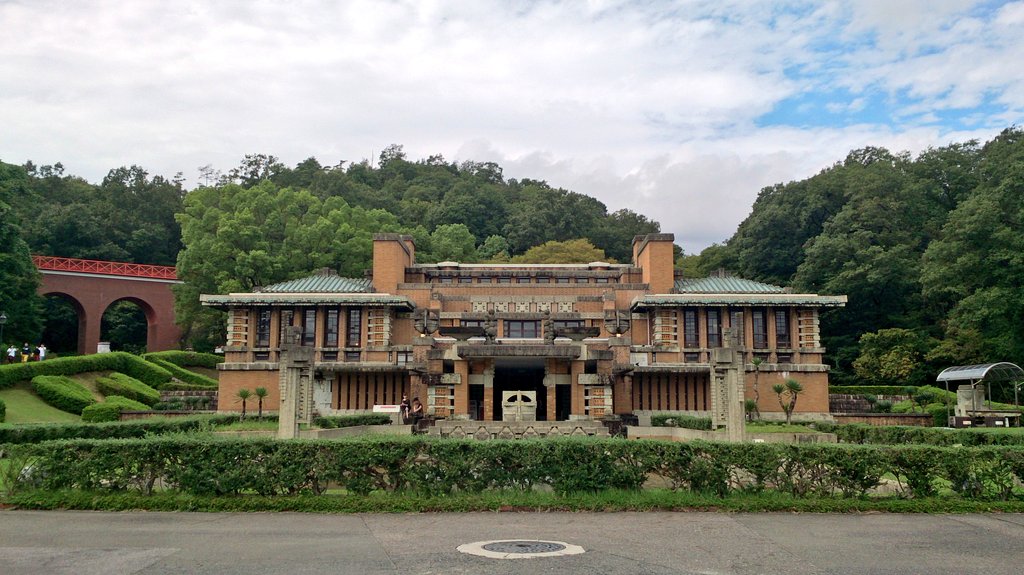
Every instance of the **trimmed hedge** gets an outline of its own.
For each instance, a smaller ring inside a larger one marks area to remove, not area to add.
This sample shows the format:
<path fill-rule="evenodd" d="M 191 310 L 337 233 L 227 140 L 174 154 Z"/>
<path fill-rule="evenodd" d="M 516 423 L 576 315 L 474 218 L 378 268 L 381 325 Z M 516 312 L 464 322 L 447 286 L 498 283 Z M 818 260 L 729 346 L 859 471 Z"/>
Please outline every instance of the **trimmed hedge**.
<path fill-rule="evenodd" d="M 175 378 L 182 381 L 186 385 L 190 386 L 187 390 L 204 389 L 216 389 L 219 385 L 218 381 L 195 372 L 186 369 L 168 361 L 154 357 L 150 362 L 168 371 Z M 170 390 L 172 385 L 174 390 L 183 390 L 180 384 L 173 382 L 166 384 L 161 388 Z"/>
<path fill-rule="evenodd" d="M 171 433 L 193 432 L 210 426 L 231 424 L 238 421 L 238 415 L 199 415 L 188 417 L 162 418 L 161 417 L 113 423 L 88 424 L 84 423 L 49 424 L 31 424 L 0 428 L 0 444 L 14 444 L 35 443 L 53 440 L 82 439 L 108 439 L 139 438 Z M 276 416 L 265 416 L 265 419 L 276 419 Z"/>
<path fill-rule="evenodd" d="M 534 441 L 440 441 L 421 438 L 335 441 L 215 440 L 169 436 L 138 440 L 48 442 L 10 447 L 12 458 L 30 458 L 36 471 L 30 479 L 49 490 L 67 489 L 151 492 L 159 480 L 167 489 L 193 495 L 213 495 L 322 493 L 328 485 L 336 485 L 352 493 L 408 492 L 431 496 L 499 490 L 528 490 L 544 484 L 561 494 L 619 489 L 639 490 L 650 476 L 659 476 L 673 488 L 724 496 L 737 492 L 779 492 L 798 497 L 862 497 L 881 484 L 888 473 L 897 478 L 895 486 L 903 497 L 931 497 L 948 488 L 964 499 L 1024 500 L 1019 482 L 1024 480 L 1024 447 L 949 448 L 930 446 L 866 446 L 751 444 L 573 439 Z"/>
<path fill-rule="evenodd" d="M 391 415 L 379 413 L 380 414 L 366 414 L 342 416 L 321 416 L 313 419 L 313 425 L 324 429 L 333 428 L 339 428 L 368 425 L 387 425 L 392 423 Z"/>
<path fill-rule="evenodd" d="M 218 364 L 223 362 L 223 357 L 214 354 L 173 350 L 166 351 L 146 353 L 142 357 L 148 361 L 160 360 L 165 361 L 180 367 L 200 367 L 216 369 Z"/>
<path fill-rule="evenodd" d="M 96 380 L 97 389 L 105 396 L 121 396 L 146 405 L 145 409 L 154 405 L 160 401 L 160 393 L 151 387 L 129 376 L 116 372 L 105 377 L 101 377 Z"/>
<path fill-rule="evenodd" d="M 31 381 L 34 391 L 46 403 L 63 411 L 80 415 L 86 407 L 96 403 L 94 396 L 87 388 L 65 376 L 51 376 L 41 375 L 34 377 Z"/>
<path fill-rule="evenodd" d="M 909 444 L 941 446 L 1005 446 L 1024 445 L 1024 434 L 996 433 L 967 429 L 934 428 L 911 426 L 876 426 L 864 424 L 836 424 L 828 422 L 815 422 L 815 428 L 825 433 L 835 433 L 840 442 L 856 444 L 893 445 Z"/>
<path fill-rule="evenodd" d="M 82 421 L 92 423 L 116 421 L 120 420 L 120 414 L 122 410 L 137 411 L 148 411 L 150 407 L 143 403 L 121 396 L 115 395 L 111 395 L 106 397 L 104 402 L 91 405 L 86 408 L 82 411 Z"/>
<path fill-rule="evenodd" d="M 711 430 L 712 422 L 710 418 L 699 417 L 682 414 L 658 414 L 651 417 L 651 425 L 655 427 L 674 427 L 701 430 Z"/>
<path fill-rule="evenodd" d="M 917 388 L 913 386 L 851 386 L 829 385 L 829 394 L 869 395 L 907 395 L 908 387 L 913 387 L 916 394 Z"/>
<path fill-rule="evenodd" d="M 42 361 L 13 364 L 0 366 L 0 389 L 10 387 L 21 381 L 28 381 L 39 375 L 71 375 L 85 372 L 102 371 L 114 371 L 126 374 L 156 389 L 160 388 L 162 384 L 170 381 L 172 377 L 169 371 L 153 363 L 146 361 L 135 355 L 124 352 L 112 352 L 108 353 L 50 359 Z"/>

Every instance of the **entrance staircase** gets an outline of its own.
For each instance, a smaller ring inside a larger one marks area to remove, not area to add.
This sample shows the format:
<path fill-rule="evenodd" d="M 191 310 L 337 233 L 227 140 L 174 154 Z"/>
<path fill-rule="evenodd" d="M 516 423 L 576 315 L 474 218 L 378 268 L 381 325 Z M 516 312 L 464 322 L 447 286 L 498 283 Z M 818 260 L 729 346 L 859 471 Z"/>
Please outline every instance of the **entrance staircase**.
<path fill-rule="evenodd" d="M 551 438 L 571 436 L 586 436 L 609 437 L 609 430 L 602 422 L 590 420 L 566 421 L 505 422 L 462 420 L 438 420 L 429 429 L 428 434 L 447 438 L 487 440 L 492 439 L 520 439 Z"/>

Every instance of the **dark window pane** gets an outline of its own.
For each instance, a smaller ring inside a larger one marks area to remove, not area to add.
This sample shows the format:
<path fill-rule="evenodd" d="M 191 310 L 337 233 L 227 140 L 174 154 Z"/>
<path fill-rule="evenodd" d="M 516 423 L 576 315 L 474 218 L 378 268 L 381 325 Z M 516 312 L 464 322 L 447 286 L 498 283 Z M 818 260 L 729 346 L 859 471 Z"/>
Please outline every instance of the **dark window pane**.
<path fill-rule="evenodd" d="M 755 349 L 764 349 L 768 347 L 767 338 L 767 331 L 765 314 L 765 310 L 761 309 L 753 309 L 752 314 L 753 343 Z"/>
<path fill-rule="evenodd" d="M 684 310 L 684 347 L 689 348 L 699 348 L 698 320 L 697 309 L 689 308 Z"/>
<path fill-rule="evenodd" d="M 337 347 L 339 340 L 339 310 L 335 308 L 336 309 L 328 309 L 325 316 L 324 337 L 324 347 Z"/>
<path fill-rule="evenodd" d="M 270 347 L 271 319 L 271 310 L 265 309 L 258 312 L 256 338 L 255 347 Z"/>
<path fill-rule="evenodd" d="M 361 316 L 361 308 L 349 308 L 348 313 L 346 347 L 359 347 L 361 344 L 361 329 L 362 325 Z"/>
<path fill-rule="evenodd" d="M 316 311 L 315 309 L 305 309 L 303 322 L 302 343 L 303 346 L 313 346 L 315 342 L 315 333 Z"/>
<path fill-rule="evenodd" d="M 706 312 L 707 316 L 707 346 L 710 348 L 721 347 L 722 343 L 721 336 L 721 325 L 720 310 L 716 309 L 708 308 Z"/>

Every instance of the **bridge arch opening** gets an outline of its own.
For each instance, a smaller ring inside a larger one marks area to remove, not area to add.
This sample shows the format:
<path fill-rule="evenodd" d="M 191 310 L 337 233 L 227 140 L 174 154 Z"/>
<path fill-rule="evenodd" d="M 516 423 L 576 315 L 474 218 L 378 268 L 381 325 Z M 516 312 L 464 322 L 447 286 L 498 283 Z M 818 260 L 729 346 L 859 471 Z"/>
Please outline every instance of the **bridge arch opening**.
<path fill-rule="evenodd" d="M 44 293 L 43 312 L 44 321 L 41 342 L 46 344 L 47 348 L 56 354 L 79 353 L 84 341 L 84 324 L 87 320 L 86 312 L 81 302 L 70 294 L 57 291 Z"/>
<path fill-rule="evenodd" d="M 111 351 L 126 351 L 134 353 L 142 353 L 147 351 L 156 320 L 156 313 L 152 306 L 144 300 L 133 297 L 126 297 L 111 302 L 103 312 L 100 329 L 100 339 L 105 342 L 109 342 Z"/>

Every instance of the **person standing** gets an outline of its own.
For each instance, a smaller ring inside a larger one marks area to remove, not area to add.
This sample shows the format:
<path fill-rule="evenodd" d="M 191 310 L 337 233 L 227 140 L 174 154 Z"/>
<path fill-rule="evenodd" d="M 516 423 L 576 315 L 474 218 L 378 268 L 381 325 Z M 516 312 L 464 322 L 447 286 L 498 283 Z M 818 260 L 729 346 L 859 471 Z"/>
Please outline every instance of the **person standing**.
<path fill-rule="evenodd" d="M 403 423 L 409 423 L 410 413 L 410 404 L 407 395 L 403 394 L 402 399 L 400 405 L 400 412 L 401 418 Z"/>
<path fill-rule="evenodd" d="M 47 351 L 46 344 L 40 343 L 37 349 L 37 354 L 39 362 L 45 359 Z"/>
<path fill-rule="evenodd" d="M 10 344 L 6 351 L 7 353 L 7 364 L 11 364 L 15 363 L 17 354 L 17 348 L 12 344 Z"/>
<path fill-rule="evenodd" d="M 412 424 L 417 427 L 421 419 L 424 417 L 423 406 L 418 397 L 414 397 L 412 402 L 411 413 Z"/>
<path fill-rule="evenodd" d="M 31 348 L 27 342 L 24 342 L 21 351 L 21 362 L 26 363 L 30 360 L 32 352 Z"/>

